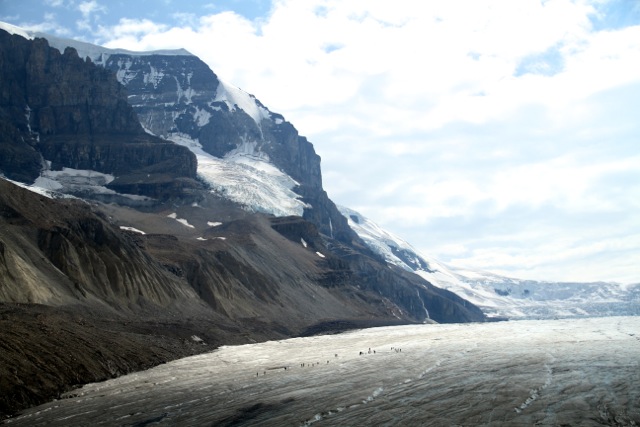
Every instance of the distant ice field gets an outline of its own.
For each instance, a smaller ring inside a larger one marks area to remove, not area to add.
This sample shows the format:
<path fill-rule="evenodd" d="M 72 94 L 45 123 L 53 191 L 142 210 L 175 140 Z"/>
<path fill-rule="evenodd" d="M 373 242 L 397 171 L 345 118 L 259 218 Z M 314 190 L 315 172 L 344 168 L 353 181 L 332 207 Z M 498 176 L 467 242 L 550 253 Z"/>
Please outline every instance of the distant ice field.
<path fill-rule="evenodd" d="M 227 346 L 210 353 L 182 359 L 142 372 L 99 383 L 91 384 L 67 394 L 64 398 L 29 410 L 19 417 L 8 421 L 8 425 L 53 426 L 93 425 L 262 425 L 266 426 L 477 425 L 640 425 L 640 317 L 608 317 L 558 320 L 529 320 L 479 324 L 427 325 L 375 328 L 334 335 L 299 338 L 239 346 Z"/>

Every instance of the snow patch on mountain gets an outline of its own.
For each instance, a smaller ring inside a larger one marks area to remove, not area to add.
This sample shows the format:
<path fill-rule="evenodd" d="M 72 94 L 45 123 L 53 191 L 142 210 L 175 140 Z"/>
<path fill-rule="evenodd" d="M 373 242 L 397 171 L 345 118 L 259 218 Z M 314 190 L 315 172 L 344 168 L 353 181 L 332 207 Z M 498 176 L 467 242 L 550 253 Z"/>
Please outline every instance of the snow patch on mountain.
<path fill-rule="evenodd" d="M 269 156 L 265 153 L 259 150 L 257 141 L 250 141 L 242 138 L 243 141 L 234 149 L 228 152 L 224 157 L 226 159 L 238 163 L 250 164 L 251 166 L 260 168 L 265 172 L 273 174 L 277 174 L 279 170 L 269 162 Z"/>
<path fill-rule="evenodd" d="M 152 84 L 155 89 L 164 77 L 164 72 L 152 66 L 149 66 L 149 72 L 143 76 L 143 80 L 145 84 Z"/>
<path fill-rule="evenodd" d="M 210 112 L 204 109 L 198 108 L 197 107 L 193 115 L 194 121 L 195 122 L 197 126 L 202 127 L 209 123 L 209 121 L 211 117 L 212 116 Z"/>
<path fill-rule="evenodd" d="M 187 220 L 183 218 L 179 218 L 177 217 L 177 213 L 172 213 L 166 216 L 173 219 L 174 219 L 178 222 L 190 228 L 195 228 L 193 225 L 189 224 Z"/>
<path fill-rule="evenodd" d="M 91 170 L 80 170 L 65 167 L 58 171 L 50 170 L 43 170 L 34 183 L 34 186 L 52 190 L 59 190 L 63 189 L 70 190 L 78 190 L 88 188 L 95 192 L 108 193 L 115 193 L 104 186 L 116 179 L 113 175 Z"/>
<path fill-rule="evenodd" d="M 0 174 L 0 179 L 10 182 L 15 185 L 50 199 L 76 198 L 73 196 L 58 192 L 57 191 L 23 183 L 18 181 L 11 180 Z"/>
<path fill-rule="evenodd" d="M 30 31 L 24 29 L 5 22 L 0 22 L 0 29 L 4 30 L 13 35 L 18 35 L 29 40 L 35 38 L 34 32 Z"/>
<path fill-rule="evenodd" d="M 396 265 L 408 271 L 425 270 L 429 271 L 433 269 L 432 263 L 437 266 L 436 260 L 431 260 L 427 261 L 426 257 L 417 255 L 417 251 L 406 241 L 381 228 L 377 224 L 353 210 L 343 206 L 337 206 L 341 213 L 347 218 L 349 225 L 365 242 L 372 250 L 382 256 L 388 263 Z"/>
<path fill-rule="evenodd" d="M 222 102 L 226 103 L 230 110 L 235 111 L 237 107 L 241 109 L 247 114 L 260 126 L 261 121 L 270 117 L 269 111 L 258 103 L 253 95 L 251 95 L 236 87 L 221 80 L 219 82 L 214 102 Z"/>
<path fill-rule="evenodd" d="M 214 192 L 241 205 L 250 212 L 260 212 L 272 214 L 276 216 L 302 216 L 305 208 L 310 207 L 299 199 L 299 195 L 292 190 L 298 183 L 287 175 L 268 162 L 268 157 L 255 149 L 255 143 L 247 142 L 226 155 L 224 159 L 218 158 L 204 151 L 198 141 L 191 138 L 187 135 L 174 133 L 169 135 L 167 139 L 188 148 L 196 155 L 198 163 L 197 171 L 199 176 L 208 183 Z"/>
<path fill-rule="evenodd" d="M 119 67 L 116 73 L 116 78 L 121 84 L 125 86 L 137 76 L 137 71 L 133 71 L 130 69 L 133 63 L 133 62 L 129 57 L 125 60 L 120 59 L 117 63 Z"/>
<path fill-rule="evenodd" d="M 184 97 L 185 104 L 193 104 L 192 98 L 198 94 L 190 85 L 183 89 L 182 86 L 178 80 L 177 77 L 173 76 L 176 86 L 177 99 L 180 103 Z M 208 117 L 207 120 L 204 124 L 208 123 Z"/>
<path fill-rule="evenodd" d="M 65 167 L 60 170 L 50 170 L 51 162 L 45 160 L 40 176 L 36 179 L 32 185 L 24 187 L 48 197 L 57 198 L 63 197 L 61 193 L 82 197 L 90 194 L 93 195 L 116 196 L 135 201 L 145 201 L 150 200 L 149 197 L 139 195 L 119 193 L 105 186 L 115 179 L 115 176 L 92 170 L 85 170 L 69 168 Z"/>
<path fill-rule="evenodd" d="M 120 226 L 119 228 L 123 230 L 133 232 L 143 235 L 147 234 L 145 232 L 136 228 L 128 226 Z"/>

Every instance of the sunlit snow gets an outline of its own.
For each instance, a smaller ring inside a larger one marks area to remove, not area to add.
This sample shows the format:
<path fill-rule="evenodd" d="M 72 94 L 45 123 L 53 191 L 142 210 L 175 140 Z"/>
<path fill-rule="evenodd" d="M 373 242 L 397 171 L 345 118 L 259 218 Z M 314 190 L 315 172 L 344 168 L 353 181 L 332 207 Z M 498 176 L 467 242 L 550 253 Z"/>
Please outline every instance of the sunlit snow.
<path fill-rule="evenodd" d="M 126 231 L 129 231 L 144 235 L 146 234 L 145 232 L 136 228 L 128 226 L 120 226 L 119 228 Z"/>
<path fill-rule="evenodd" d="M 144 85 L 149 84 L 153 85 L 154 89 L 155 89 L 164 77 L 165 73 L 161 70 L 157 69 L 151 65 L 149 65 L 149 72 L 144 74 L 143 79 Z"/>
<path fill-rule="evenodd" d="M 193 115 L 194 120 L 197 126 L 201 127 L 206 125 L 209 121 L 211 117 L 211 113 L 203 109 L 197 108 L 196 107 L 196 111 Z"/>
<path fill-rule="evenodd" d="M 198 141 L 181 134 L 169 134 L 168 139 L 189 148 L 197 157 L 198 165 L 198 175 L 210 185 L 213 191 L 245 207 L 248 211 L 269 213 L 276 216 L 303 215 L 304 209 L 307 205 L 299 199 L 299 195 L 291 190 L 298 184 L 294 180 L 267 161 L 265 156 L 255 150 L 255 144 L 251 142 L 246 142 L 231 152 L 223 159 L 215 157 L 205 152 L 201 147 Z"/>
<path fill-rule="evenodd" d="M 183 218 L 178 218 L 176 213 L 172 213 L 166 216 L 173 219 L 174 219 L 178 222 L 188 227 L 193 228 L 194 228 L 194 226 L 190 224 L 189 224 L 187 220 Z"/>
<path fill-rule="evenodd" d="M 54 190 L 44 188 L 32 185 L 25 184 L 21 182 L 12 180 L 7 178 L 3 176 L 0 176 L 0 180 L 1 179 L 8 181 L 20 187 L 40 195 L 51 199 L 62 198 L 74 198 L 74 196 L 68 195 L 54 191 Z"/>
<path fill-rule="evenodd" d="M 118 193 L 105 186 L 111 182 L 116 178 L 112 174 L 107 174 L 92 170 L 85 170 L 69 168 L 65 167 L 60 170 L 50 170 L 50 162 L 45 160 L 43 169 L 32 185 L 17 184 L 37 193 L 44 195 L 51 198 L 73 197 L 62 193 L 74 194 L 80 196 L 89 194 L 100 195 L 117 195 L 128 199 L 140 201 L 149 200 L 148 197 L 139 195 Z"/>
<path fill-rule="evenodd" d="M 26 411 L 22 416 L 7 421 L 9 425 L 50 426 L 103 425 L 243 425 L 290 426 L 455 425 L 475 426 L 506 425 L 640 425 L 640 316 L 583 319 L 505 322 L 481 324 L 423 325 L 375 328 L 334 335 L 299 338 L 239 346 L 225 346 L 214 352 L 171 362 L 146 371 L 87 386 L 67 394 L 61 399 Z"/>
<path fill-rule="evenodd" d="M 113 194 L 116 192 L 104 187 L 116 178 L 112 175 L 90 170 L 80 170 L 65 167 L 58 171 L 48 170 L 43 170 L 40 175 L 35 181 L 33 185 L 41 188 L 50 190 L 81 191 L 90 191 L 94 193 Z"/>
<path fill-rule="evenodd" d="M 268 119 L 270 115 L 268 110 L 262 106 L 258 105 L 254 97 L 238 88 L 232 85 L 220 80 L 216 94 L 215 102 L 225 102 L 232 112 L 237 107 L 241 109 L 253 119 L 259 127 L 263 119 Z"/>
<path fill-rule="evenodd" d="M 394 253 L 393 248 L 400 249 L 405 249 L 416 253 L 409 243 L 383 229 L 375 223 L 352 209 L 342 206 L 337 206 L 341 213 L 347 218 L 349 226 L 362 238 L 369 247 L 377 253 L 383 256 L 387 262 L 396 265 L 413 272 L 413 268 L 408 265 Z"/>

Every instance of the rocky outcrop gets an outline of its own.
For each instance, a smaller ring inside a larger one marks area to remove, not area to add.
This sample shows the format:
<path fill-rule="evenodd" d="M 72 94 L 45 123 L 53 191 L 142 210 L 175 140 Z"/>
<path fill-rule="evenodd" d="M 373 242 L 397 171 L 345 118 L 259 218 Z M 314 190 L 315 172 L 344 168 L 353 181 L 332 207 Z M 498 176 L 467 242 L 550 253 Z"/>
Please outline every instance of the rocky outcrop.
<path fill-rule="evenodd" d="M 309 142 L 298 134 L 297 130 L 279 114 L 271 112 L 254 97 L 235 88 L 225 88 L 215 74 L 205 63 L 195 56 L 182 54 L 131 54 L 116 53 L 102 55 L 97 61 L 116 74 L 118 79 L 127 89 L 130 95 L 128 100 L 138 115 L 143 126 L 154 134 L 165 137 L 176 131 L 189 136 L 200 143 L 205 151 L 217 157 L 223 157 L 246 142 L 255 143 L 255 149 L 268 156 L 272 163 L 300 183 L 316 188 L 322 188 L 320 165 L 320 159 Z M 239 93 L 227 93 L 235 90 Z"/>
<path fill-rule="evenodd" d="M 279 114 L 270 111 L 254 97 L 220 81 L 210 68 L 197 57 L 183 54 L 168 55 L 112 53 L 98 57 L 98 62 L 114 73 L 129 92 L 129 101 L 138 115 L 143 126 L 151 132 L 167 138 L 173 133 L 187 136 L 201 145 L 204 151 L 221 158 L 235 151 L 248 151 L 268 160 L 299 183 L 295 190 L 309 206 L 304 212 L 303 217 L 316 224 L 322 233 L 348 243 L 358 239 L 322 188 L 321 161 L 310 142 Z"/>
<path fill-rule="evenodd" d="M 208 66 L 197 57 L 184 52 L 184 54 L 168 55 L 164 54 L 136 55 L 120 53 L 104 53 L 95 61 L 114 74 L 122 85 L 127 88 L 129 95 L 128 101 L 134 108 L 139 117 L 141 125 L 154 134 L 163 137 L 176 130 L 191 135 L 195 132 L 194 128 L 202 125 L 206 117 L 216 109 L 216 105 L 211 105 L 216 93 L 218 79 Z"/>
<path fill-rule="evenodd" d="M 195 179 L 197 163 L 194 155 L 188 150 L 145 133 L 127 101 L 126 91 L 112 74 L 94 65 L 89 59 L 81 60 L 74 48 L 66 48 L 63 53 L 50 47 L 45 39 L 27 40 L 0 30 L 0 75 L 3 82 L 0 98 L 0 113 L 1 143 L 0 171 L 10 178 L 31 183 L 45 166 L 59 171 L 63 167 L 92 170 L 124 177 L 131 173 L 142 173 L 156 179 L 150 181 L 166 183 L 178 178 Z M 151 190 L 155 196 L 163 192 Z"/>
<path fill-rule="evenodd" d="M 427 320 L 433 320 L 440 323 L 484 321 L 484 315 L 479 309 L 451 292 L 435 287 L 414 274 L 392 265 L 388 265 L 371 254 L 368 248 L 359 248 L 353 244 L 348 246 L 332 239 L 327 239 L 319 234 L 313 224 L 296 217 L 271 219 L 272 227 L 293 242 L 301 242 L 311 250 L 320 251 L 323 255 L 321 265 L 326 268 L 319 281 L 324 287 L 341 288 L 355 287 L 381 297 L 388 302 L 388 307 L 397 306 L 399 316 L 419 322 Z"/>

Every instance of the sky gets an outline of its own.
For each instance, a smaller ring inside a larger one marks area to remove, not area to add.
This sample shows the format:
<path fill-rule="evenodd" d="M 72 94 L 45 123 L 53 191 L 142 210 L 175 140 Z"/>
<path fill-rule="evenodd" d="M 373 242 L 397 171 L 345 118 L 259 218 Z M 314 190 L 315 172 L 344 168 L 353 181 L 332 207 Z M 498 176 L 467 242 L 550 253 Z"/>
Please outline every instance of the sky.
<path fill-rule="evenodd" d="M 220 78 L 253 94 L 272 111 L 283 114 L 313 145 L 322 158 L 323 185 L 334 202 L 350 207 L 412 244 L 419 251 L 449 264 L 533 280 L 640 282 L 640 5 L 640 0 L 393 0 L 295 0 L 155 1 L 0 0 L 0 20 L 22 27 L 117 48 L 140 50 L 185 48 L 205 61 Z"/>

